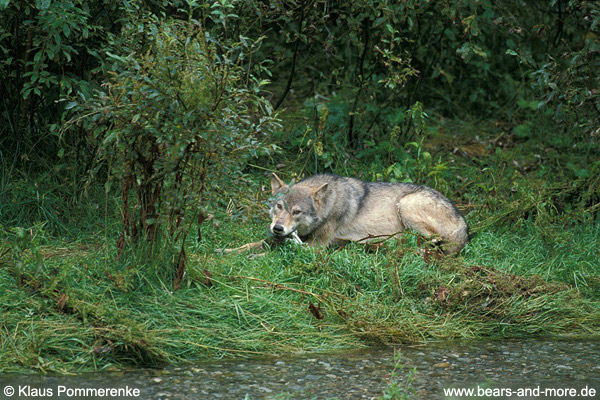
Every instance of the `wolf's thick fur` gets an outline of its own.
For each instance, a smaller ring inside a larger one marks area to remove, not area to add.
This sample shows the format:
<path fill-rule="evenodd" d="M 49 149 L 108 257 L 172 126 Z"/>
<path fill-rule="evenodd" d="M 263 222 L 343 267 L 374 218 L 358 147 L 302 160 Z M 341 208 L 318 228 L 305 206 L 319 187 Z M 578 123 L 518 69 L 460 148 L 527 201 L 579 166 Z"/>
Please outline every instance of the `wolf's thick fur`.
<path fill-rule="evenodd" d="M 465 246 L 469 239 L 467 223 L 454 204 L 439 192 L 429 187 L 406 183 L 364 182 L 358 179 L 326 174 L 309 177 L 291 186 L 287 185 L 273 173 L 271 179 L 271 187 L 274 198 L 270 212 L 272 219 L 270 229 L 276 238 L 282 239 L 296 232 L 301 240 L 312 245 L 326 245 L 334 242 L 355 241 L 362 242 L 374 237 L 390 236 L 407 229 L 412 229 L 426 236 L 436 235 L 433 239 L 446 254 L 456 254 Z"/>

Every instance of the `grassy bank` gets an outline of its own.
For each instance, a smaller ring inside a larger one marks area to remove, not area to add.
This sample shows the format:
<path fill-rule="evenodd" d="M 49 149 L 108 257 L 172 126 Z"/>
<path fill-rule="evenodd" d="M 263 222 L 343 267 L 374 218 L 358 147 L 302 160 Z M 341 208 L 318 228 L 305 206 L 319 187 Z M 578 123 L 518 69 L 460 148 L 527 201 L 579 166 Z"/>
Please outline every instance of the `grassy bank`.
<path fill-rule="evenodd" d="M 548 160 L 540 162 L 535 149 L 510 144 L 493 151 L 492 139 L 498 141 L 496 132 L 466 133 L 456 151 L 450 141 L 457 139 L 437 128 L 421 144 L 435 162 L 414 167 L 424 182 L 442 189 L 459 204 L 476 235 L 458 258 L 438 259 L 421 255 L 413 234 L 369 248 L 354 243 L 341 249 L 309 248 L 288 243 L 270 250 L 262 257 L 215 254 L 215 248 L 232 247 L 263 238 L 266 232 L 266 176 L 258 170 L 248 176 L 248 194 L 223 201 L 228 207 L 200 226 L 202 239 L 188 239 L 187 272 L 180 289 L 175 291 L 160 257 L 142 264 L 143 252 L 117 258 L 116 240 L 119 228 L 115 217 L 102 214 L 103 209 L 118 209 L 114 197 L 91 202 L 85 225 L 55 213 L 52 222 L 44 221 L 40 197 L 28 199 L 28 210 L 37 210 L 37 222 L 23 219 L 6 225 L 0 255 L 0 372 L 26 370 L 72 372 L 131 366 L 155 366 L 227 356 L 316 351 L 381 344 L 465 338 L 547 335 L 595 334 L 600 330 L 600 229 L 594 197 L 598 188 L 593 173 L 577 178 L 572 175 L 577 169 L 559 170 Z M 49 222 L 63 227 L 72 234 L 49 234 Z M 573 160 L 591 168 L 584 148 Z M 24 181 L 4 181 L 4 187 L 28 187 Z M 448 167 L 440 174 L 428 174 L 442 164 Z M 555 157 L 550 152 L 543 152 L 545 158 Z M 19 215 L 6 209 L 4 215 Z"/>
<path fill-rule="evenodd" d="M 594 334 L 600 326 L 600 282 L 596 274 L 600 245 L 600 224 L 577 225 L 563 231 L 561 242 L 549 243 L 541 230 L 533 228 L 512 232 L 480 231 L 460 258 L 426 262 L 417 252 L 415 240 L 409 239 L 405 245 L 391 241 L 373 252 L 354 244 L 339 250 L 306 248 L 289 244 L 251 260 L 245 255 L 216 255 L 212 250 L 221 243 L 197 246 L 190 258 L 186 287 L 172 293 L 169 283 L 147 278 L 153 274 L 116 265 L 114 253 L 104 243 L 65 243 L 38 246 L 34 252 L 27 251 L 18 280 L 13 269 L 4 264 L 0 271 L 2 316 L 0 351 L 2 370 L 78 371 L 129 365 L 154 366 L 232 355 L 275 354 L 303 351 L 316 351 L 384 343 L 423 342 L 453 338 L 499 337 L 553 334 Z M 206 234 L 219 237 L 254 236 L 265 228 L 253 224 L 241 229 L 237 223 L 208 228 Z"/>

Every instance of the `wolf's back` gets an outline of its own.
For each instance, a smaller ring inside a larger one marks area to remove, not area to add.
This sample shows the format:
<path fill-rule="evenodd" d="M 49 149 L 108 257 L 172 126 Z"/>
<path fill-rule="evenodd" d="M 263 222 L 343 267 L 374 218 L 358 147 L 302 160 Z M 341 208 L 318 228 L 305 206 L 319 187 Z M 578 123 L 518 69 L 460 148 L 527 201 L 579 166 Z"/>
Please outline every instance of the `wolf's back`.
<path fill-rule="evenodd" d="M 309 177 L 297 183 L 298 187 L 309 188 L 318 188 L 327 183 L 325 195 L 320 199 L 314 222 L 315 237 L 320 237 L 320 242 L 327 243 L 337 240 L 342 241 L 362 241 L 369 238 L 395 234 L 406 229 L 413 229 L 427 236 L 434 235 L 439 236 L 438 241 L 442 242 L 446 253 L 454 254 L 461 250 L 469 240 L 468 227 L 463 217 L 452 202 L 438 191 L 429 187 L 407 183 L 365 182 L 358 179 L 326 174 Z"/>
<path fill-rule="evenodd" d="M 324 198 L 318 214 L 321 219 L 330 220 L 334 220 L 341 224 L 347 222 L 355 216 L 362 208 L 369 193 L 369 188 L 367 183 L 355 178 L 343 177 L 331 174 L 322 174 L 309 177 L 297 183 L 297 185 L 304 185 L 310 187 L 318 187 L 326 183 L 328 184 L 327 194 Z"/>

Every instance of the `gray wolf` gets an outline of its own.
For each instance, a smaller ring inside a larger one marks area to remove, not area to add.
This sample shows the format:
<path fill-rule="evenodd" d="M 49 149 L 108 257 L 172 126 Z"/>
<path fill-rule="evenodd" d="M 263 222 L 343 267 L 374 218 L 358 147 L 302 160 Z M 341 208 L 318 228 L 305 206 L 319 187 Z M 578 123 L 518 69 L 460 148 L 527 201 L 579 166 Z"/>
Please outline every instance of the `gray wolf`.
<path fill-rule="evenodd" d="M 325 245 L 350 241 L 367 242 L 375 238 L 390 237 L 406 230 L 413 230 L 427 237 L 445 254 L 455 255 L 469 242 L 468 224 L 453 203 L 438 191 L 426 186 L 406 183 L 365 182 L 358 179 L 328 174 L 311 176 L 293 185 L 286 185 L 276 174 L 271 174 L 271 189 L 273 200 L 270 210 L 271 219 L 270 230 L 277 241 L 293 236 L 310 245 Z"/>

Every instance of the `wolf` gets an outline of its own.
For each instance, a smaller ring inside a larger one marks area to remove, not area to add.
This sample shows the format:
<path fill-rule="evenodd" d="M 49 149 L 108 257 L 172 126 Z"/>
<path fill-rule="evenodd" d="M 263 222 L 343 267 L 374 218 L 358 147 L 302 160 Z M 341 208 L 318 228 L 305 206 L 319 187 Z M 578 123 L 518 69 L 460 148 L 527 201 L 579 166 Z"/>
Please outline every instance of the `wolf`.
<path fill-rule="evenodd" d="M 326 245 L 351 241 L 364 243 L 375 238 L 392 237 L 405 230 L 413 230 L 431 239 L 441 252 L 448 255 L 457 255 L 469 241 L 468 226 L 464 218 L 453 203 L 438 191 L 429 187 L 408 183 L 366 182 L 355 178 L 326 174 L 315 175 L 304 179 L 293 185 L 285 184 L 274 172 L 271 176 L 271 190 L 273 199 L 270 210 L 271 221 L 270 230 L 276 240 L 294 237 L 310 245 Z"/>

